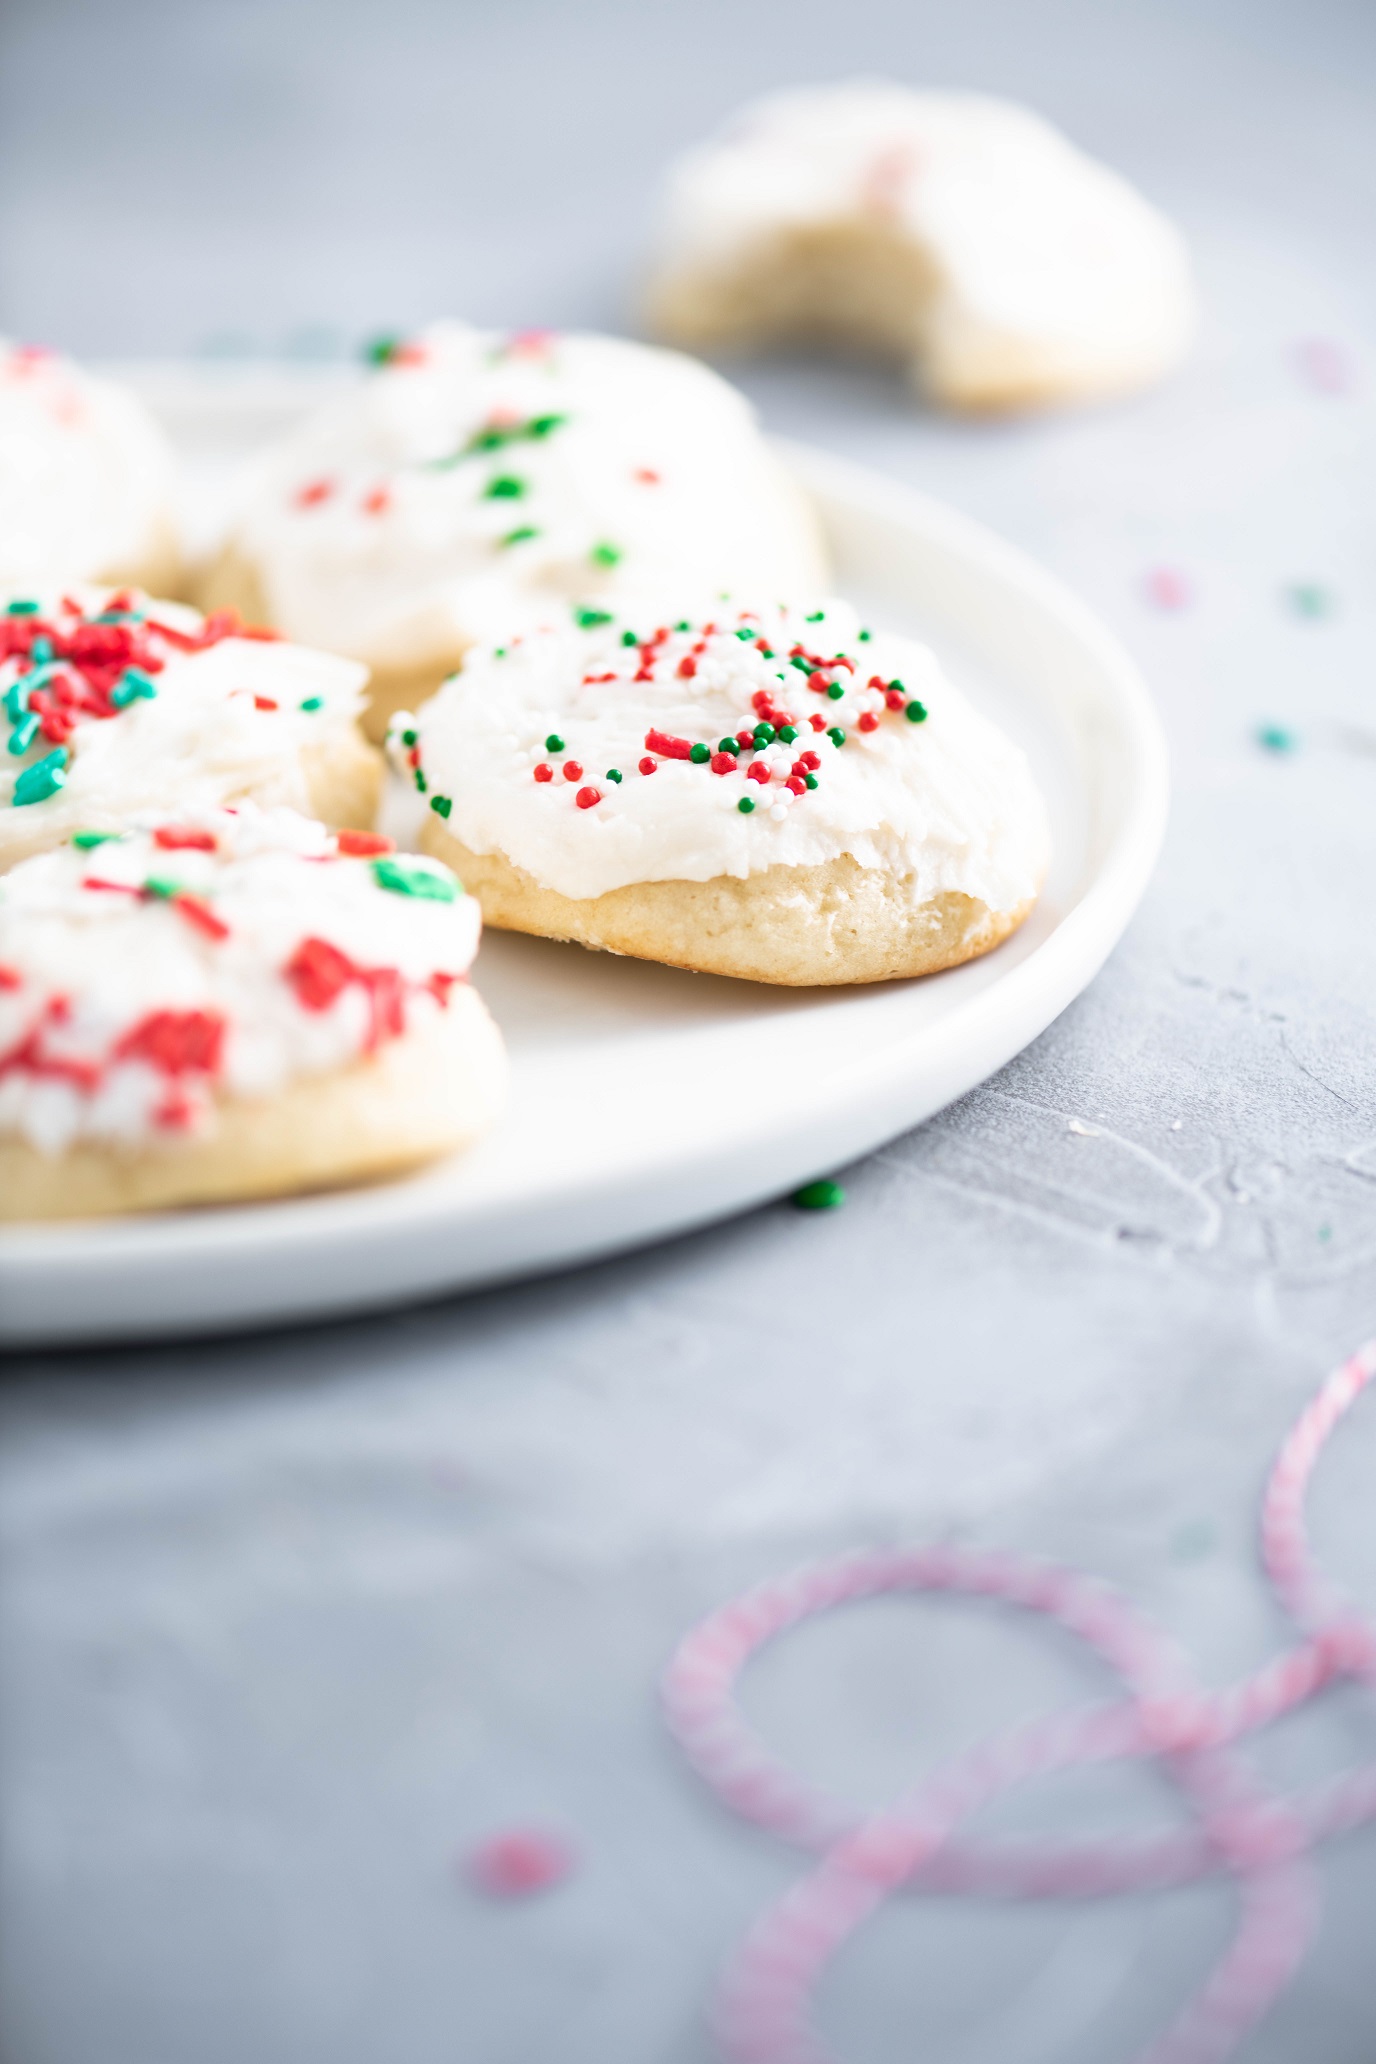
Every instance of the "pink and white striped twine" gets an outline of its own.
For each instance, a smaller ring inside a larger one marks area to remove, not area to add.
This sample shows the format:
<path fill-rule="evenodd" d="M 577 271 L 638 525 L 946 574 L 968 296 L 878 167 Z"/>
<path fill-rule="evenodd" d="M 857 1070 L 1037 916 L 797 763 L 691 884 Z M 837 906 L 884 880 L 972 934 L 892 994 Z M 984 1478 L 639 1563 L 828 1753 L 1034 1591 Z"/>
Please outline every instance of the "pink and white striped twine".
<path fill-rule="evenodd" d="M 815 1855 L 815 1863 L 753 1927 L 724 1972 L 714 2019 L 721 2050 L 735 2064 L 834 2064 L 811 2012 L 811 1995 L 828 1961 L 885 1899 L 906 1885 L 1025 1898 L 1086 1897 L 1178 1886 L 1212 1873 L 1231 1873 L 1239 1889 L 1239 1914 L 1231 1942 L 1203 1985 L 1136 2064 L 1218 2064 L 1263 2016 L 1296 1972 L 1316 1927 L 1319 1899 L 1309 1851 L 1320 1841 L 1376 1816 L 1376 1763 L 1303 1796 L 1284 1800 L 1263 1789 L 1236 1744 L 1342 1677 L 1376 1687 L 1376 1627 L 1327 1586 L 1310 1553 L 1303 1509 L 1309 1481 L 1325 1441 L 1376 1372 L 1376 1339 L 1331 1375 L 1283 1441 L 1266 1487 L 1261 1516 L 1261 1561 L 1276 1595 L 1305 1638 L 1241 1684 L 1215 1694 L 1194 1684 L 1182 1652 L 1117 1591 L 1072 1571 L 1012 1556 L 941 1546 L 855 1553 L 763 1584 L 713 1613 L 683 1640 L 663 1678 L 666 1721 L 696 1771 L 735 1813 Z M 1127 1697 L 1023 1724 L 951 1761 L 889 1809 L 863 1817 L 788 1772 L 746 1723 L 735 1700 L 736 1678 L 759 1647 L 818 1613 L 886 1592 L 955 1592 L 1044 1615 L 1078 1638 L 1118 1675 Z M 1193 1826 L 1146 1838 L 1058 1846 L 980 1842 L 958 1836 L 962 1822 L 1000 1793 L 1026 1778 L 1079 1764 L 1128 1757 L 1157 1759 L 1190 1805 Z"/>

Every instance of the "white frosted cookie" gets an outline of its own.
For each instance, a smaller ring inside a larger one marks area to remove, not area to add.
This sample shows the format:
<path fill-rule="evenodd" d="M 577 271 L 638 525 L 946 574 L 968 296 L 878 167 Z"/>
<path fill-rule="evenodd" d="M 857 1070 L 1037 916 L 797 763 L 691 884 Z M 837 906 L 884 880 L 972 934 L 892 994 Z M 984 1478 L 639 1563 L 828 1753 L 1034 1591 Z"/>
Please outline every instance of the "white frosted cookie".
<path fill-rule="evenodd" d="M 416 717 L 399 721 L 395 748 L 431 807 L 421 841 L 457 867 L 491 923 L 704 971 L 790 984 L 845 983 L 930 972 L 984 952 L 1022 922 L 1040 887 L 1049 853 L 1046 813 L 1023 754 L 951 686 L 930 651 L 909 639 L 866 631 L 847 602 L 808 611 L 721 605 L 712 619 L 603 624 L 534 634 L 476 654 Z"/>
<path fill-rule="evenodd" d="M 0 601 L 0 851 L 0 870 L 67 840 L 77 829 L 117 829 L 142 810 L 199 808 L 248 798 L 292 807 L 335 824 L 371 826 L 376 811 L 382 762 L 356 728 L 367 671 L 352 661 L 280 642 L 273 634 L 245 632 L 229 614 L 204 619 L 195 611 L 133 592 L 78 587 Z"/>
<path fill-rule="evenodd" d="M 506 336 L 444 321 L 392 350 L 356 390 L 333 402 L 258 464 L 205 595 L 300 639 L 361 658 L 373 669 L 371 735 L 381 738 L 390 711 L 422 700 L 471 646 L 627 595 L 711 598 L 727 587 L 770 595 L 814 591 L 824 570 L 813 514 L 764 444 L 747 401 L 707 368 L 677 354 L 609 337 L 532 332 Z"/>
<path fill-rule="evenodd" d="M 447 870 L 426 859 L 396 857 L 376 834 L 328 831 L 289 810 L 193 810 L 109 837 L 95 832 L 23 864 L 0 881 L 0 1219 L 71 1217 L 260 1196 L 375 1176 L 453 1151 L 487 1127 L 502 1102 L 505 1069 L 500 1037 L 466 977 L 479 941 L 480 911 Z"/>
<path fill-rule="evenodd" d="M 1194 323 L 1187 251 L 1174 227 L 1119 176 L 1081 153 L 1044 120 L 1016 104 L 977 95 L 915 92 L 891 83 L 858 81 L 779 93 L 745 107 L 724 132 L 681 160 L 671 175 L 648 307 L 658 332 L 689 347 L 746 346 L 798 338 L 875 348 L 908 362 L 919 385 L 939 404 L 970 411 L 1002 411 L 1085 400 L 1135 389 L 1159 378 L 1182 358 Z"/>
<path fill-rule="evenodd" d="M 92 375 L 57 353 L 0 339 L 0 588 L 24 588 L 74 581 L 130 582 L 163 592 L 172 586 L 178 571 L 179 552 L 174 510 L 174 467 L 171 451 L 159 427 L 137 396 L 109 379 Z"/>

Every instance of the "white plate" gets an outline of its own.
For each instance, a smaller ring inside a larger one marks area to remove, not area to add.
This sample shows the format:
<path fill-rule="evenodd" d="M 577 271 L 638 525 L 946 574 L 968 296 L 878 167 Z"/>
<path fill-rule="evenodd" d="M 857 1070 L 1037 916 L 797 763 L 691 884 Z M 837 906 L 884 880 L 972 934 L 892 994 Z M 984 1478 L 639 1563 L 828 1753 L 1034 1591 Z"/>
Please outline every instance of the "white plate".
<path fill-rule="evenodd" d="M 993 956 L 934 978 L 845 991 L 778 991 L 494 933 L 482 947 L 476 978 L 507 1036 L 514 1064 L 510 1115 L 472 1154 L 389 1184 L 275 1203 L 6 1232 L 0 1240 L 0 1339 L 41 1344 L 204 1331 L 360 1310 L 532 1273 L 645 1243 L 744 1209 L 858 1157 L 978 1084 L 1042 1031 L 1089 982 L 1126 926 L 1146 884 L 1164 828 L 1167 788 L 1163 735 L 1141 679 L 1111 636 L 1052 578 L 964 517 L 870 473 L 804 448 L 784 452 L 818 502 L 835 552 L 838 584 L 885 624 L 921 632 L 965 688 L 1027 746 L 1050 804 L 1057 851 L 1046 892 L 1028 924 Z M 193 384 L 165 398 L 165 408 L 209 488 L 227 458 L 282 415 L 281 388 L 235 403 L 232 385 L 203 408 Z"/>

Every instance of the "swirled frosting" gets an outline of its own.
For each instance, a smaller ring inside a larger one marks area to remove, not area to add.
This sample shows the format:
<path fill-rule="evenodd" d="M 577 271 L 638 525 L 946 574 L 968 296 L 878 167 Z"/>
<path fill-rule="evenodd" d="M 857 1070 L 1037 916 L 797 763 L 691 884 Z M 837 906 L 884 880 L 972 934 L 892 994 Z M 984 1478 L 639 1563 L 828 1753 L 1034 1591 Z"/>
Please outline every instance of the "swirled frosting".
<path fill-rule="evenodd" d="M 392 668 L 456 660 L 469 644 L 562 616 L 569 602 L 668 592 L 707 598 L 730 584 L 770 595 L 814 589 L 822 566 L 812 515 L 764 445 L 745 399 L 709 369 L 680 355 L 608 337 L 530 332 L 507 337 L 443 321 L 400 346 L 356 390 L 330 404 L 260 463 L 247 482 L 229 544 L 260 582 L 271 619 L 291 636 Z"/>
<path fill-rule="evenodd" d="M 174 461 L 161 431 L 137 397 L 113 381 L 90 374 L 56 353 L 0 340 L 0 586 L 17 587 L 137 575 L 151 556 L 165 551 L 172 522 Z"/>
<path fill-rule="evenodd" d="M 388 841 L 361 832 L 333 835 L 289 810 L 195 810 L 151 819 L 123 834 L 77 842 L 21 864 L 0 881 L 0 1128 L 54 1154 L 80 1139 L 133 1144 L 180 1132 L 213 1129 L 216 1098 L 270 1098 L 295 1079 L 344 1067 L 404 1031 L 417 1015 L 444 1009 L 450 988 L 470 967 L 481 931 L 479 909 L 438 862 L 390 855 Z"/>
<path fill-rule="evenodd" d="M 596 625 L 540 632 L 470 655 L 464 669 L 394 735 L 398 753 L 452 833 L 473 852 L 504 854 L 546 886 L 582 900 L 636 882 L 744 877 L 778 866 L 810 867 L 845 855 L 906 880 L 914 903 L 957 890 L 1001 913 L 1018 909 L 1038 892 L 1049 850 L 1046 813 L 1023 753 L 951 685 L 931 652 L 911 639 L 865 630 L 850 604 L 834 600 L 815 610 L 721 606 L 712 618 L 659 623 L 609 615 Z"/>

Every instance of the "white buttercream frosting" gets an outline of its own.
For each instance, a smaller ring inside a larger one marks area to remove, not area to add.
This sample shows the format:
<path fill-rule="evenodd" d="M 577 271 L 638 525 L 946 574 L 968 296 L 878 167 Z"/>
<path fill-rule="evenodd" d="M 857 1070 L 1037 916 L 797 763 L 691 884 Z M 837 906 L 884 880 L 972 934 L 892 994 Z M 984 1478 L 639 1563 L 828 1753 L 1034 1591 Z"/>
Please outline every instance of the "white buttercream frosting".
<path fill-rule="evenodd" d="M 84 849 L 68 846 L 25 862 L 0 881 L 0 1129 L 54 1154 L 80 1139 L 135 1144 L 173 1132 L 213 1128 L 217 1098 L 269 1098 L 295 1079 L 345 1067 L 425 1014 L 443 1009 L 450 981 L 464 978 L 477 948 L 481 914 L 447 871 L 434 861 L 349 855 L 346 848 L 370 843 L 360 834 L 339 835 L 284 808 L 264 812 L 249 804 L 237 810 L 178 812 Z M 406 894 L 387 879 L 429 887 L 434 893 Z"/>
<path fill-rule="evenodd" d="M 582 900 L 637 882 L 749 876 L 775 866 L 812 867 L 847 855 L 904 880 L 915 904 L 948 890 L 962 892 L 1005 914 L 1037 894 L 1049 852 L 1046 812 L 1023 753 L 951 685 L 931 652 L 911 639 L 863 629 L 851 604 L 834 600 L 817 610 L 723 606 L 709 623 L 680 621 L 678 627 L 621 616 L 592 628 L 541 632 L 476 654 L 407 725 L 428 798 L 463 845 L 478 853 L 502 853 L 554 891 Z"/>
<path fill-rule="evenodd" d="M 113 381 L 90 374 L 57 354 L 0 340 L 0 586 L 92 579 L 140 571 L 146 558 L 166 547 L 173 511 L 173 461 L 165 437 L 139 399 Z"/>
<path fill-rule="evenodd" d="M 783 234 L 848 224 L 909 237 L 923 255 L 931 290 L 913 310 L 920 355 L 940 366 L 1011 346 L 1084 370 L 1179 357 L 1192 323 L 1192 296 L 1186 250 L 1173 226 L 1120 176 L 1082 153 L 1047 122 L 1019 105 L 979 95 L 913 91 L 887 82 L 856 81 L 777 93 L 744 108 L 721 133 L 682 159 L 670 177 L 662 232 L 661 281 L 730 275 Z"/>
<path fill-rule="evenodd" d="M 456 659 L 467 645 L 563 616 L 572 601 L 669 592 L 706 598 L 729 586 L 769 594 L 810 591 L 820 578 L 820 550 L 811 514 L 764 445 L 746 400 L 706 367 L 675 353 L 607 337 L 540 333 L 504 336 L 445 321 L 422 332 L 351 393 L 334 401 L 258 464 L 247 482 L 230 544 L 259 577 L 272 620 L 290 635 L 393 668 Z"/>
<path fill-rule="evenodd" d="M 141 810 L 168 805 L 196 809 L 251 796 L 262 803 L 309 809 L 310 791 L 302 753 L 340 726 L 351 726 L 362 706 L 367 669 L 350 660 L 277 641 L 237 636 L 188 607 L 80 586 L 72 595 L 46 589 L 22 598 L 25 614 L 8 614 L 0 603 L 0 867 L 17 854 L 59 843 L 78 829 L 117 826 Z M 130 668 L 101 664 L 100 619 L 112 600 L 129 604 L 109 629 L 137 654 Z M 60 786 L 23 803 L 23 775 L 53 754 L 65 756 Z M 112 708 L 106 683 L 133 671 L 140 689 L 107 715 L 91 711 Z M 55 715 L 46 732 L 35 727 L 29 701 L 32 693 Z M 202 649 L 185 650 L 186 642 L 209 639 Z"/>

